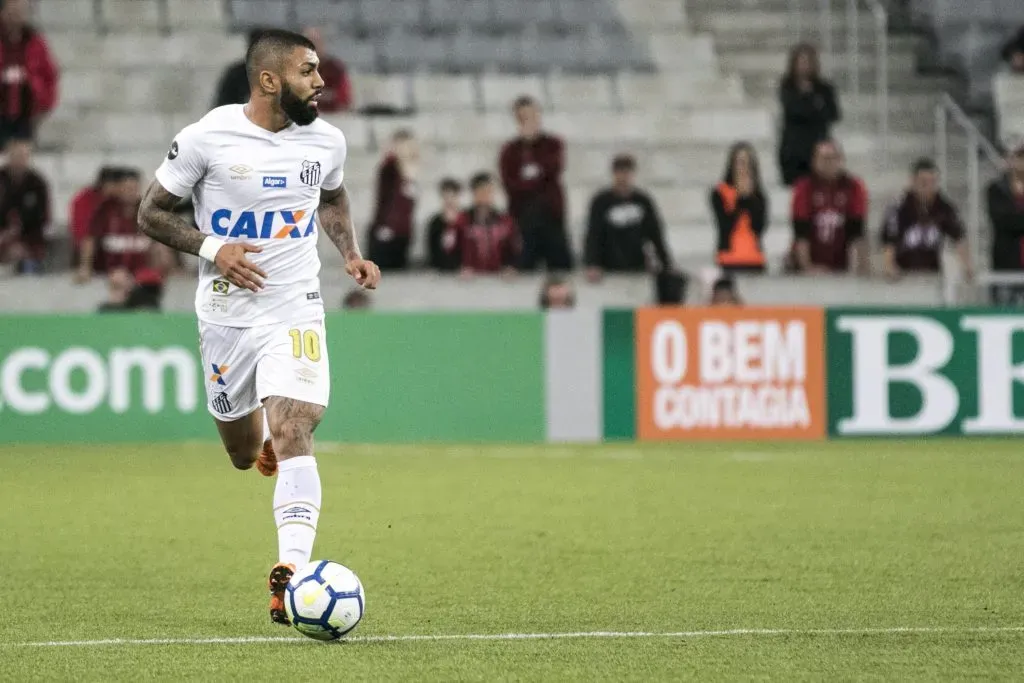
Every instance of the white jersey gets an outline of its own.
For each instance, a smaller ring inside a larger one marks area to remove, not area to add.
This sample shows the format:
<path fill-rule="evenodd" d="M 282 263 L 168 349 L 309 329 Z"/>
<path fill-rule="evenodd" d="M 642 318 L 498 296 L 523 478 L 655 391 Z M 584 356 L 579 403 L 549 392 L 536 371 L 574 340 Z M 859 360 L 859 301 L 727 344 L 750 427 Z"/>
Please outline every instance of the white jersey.
<path fill-rule="evenodd" d="M 241 104 L 216 108 L 177 135 L 163 164 L 156 170 L 156 179 L 168 192 L 184 198 L 193 193 L 196 222 L 202 232 L 232 242 L 241 241 L 263 248 L 262 253 L 248 253 L 248 258 L 267 273 L 263 290 L 254 293 L 227 283 L 214 264 L 201 259 L 196 304 L 197 316 L 204 322 L 231 327 L 247 327 L 298 320 L 312 320 L 324 315 L 320 296 L 316 214 L 322 189 L 335 190 L 341 186 L 347 149 L 343 132 L 319 118 L 307 127 L 293 124 L 275 134 L 254 124 L 245 115 Z"/>

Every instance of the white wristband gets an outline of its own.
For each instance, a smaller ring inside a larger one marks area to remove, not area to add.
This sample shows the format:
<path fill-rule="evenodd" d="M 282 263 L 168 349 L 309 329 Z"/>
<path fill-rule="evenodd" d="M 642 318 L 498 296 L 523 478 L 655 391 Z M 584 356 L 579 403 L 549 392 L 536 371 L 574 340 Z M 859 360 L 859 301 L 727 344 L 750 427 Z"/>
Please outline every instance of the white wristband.
<path fill-rule="evenodd" d="M 215 258 L 221 247 L 223 247 L 227 242 L 212 236 L 207 236 L 204 240 L 200 248 L 198 255 L 207 261 L 214 262 Z"/>

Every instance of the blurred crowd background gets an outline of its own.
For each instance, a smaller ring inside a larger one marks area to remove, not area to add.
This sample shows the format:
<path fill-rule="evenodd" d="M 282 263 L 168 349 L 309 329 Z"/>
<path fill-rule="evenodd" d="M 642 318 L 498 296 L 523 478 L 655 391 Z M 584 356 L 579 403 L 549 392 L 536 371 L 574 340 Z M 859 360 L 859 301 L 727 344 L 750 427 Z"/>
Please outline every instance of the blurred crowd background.
<path fill-rule="evenodd" d="M 1024 4 L 1018 0 L 826 0 L 185 0 L 3 0 L 0 12 L 0 281 L 7 310 L 190 309 L 192 261 L 149 241 L 135 225 L 140 194 L 176 132 L 215 106 L 246 101 L 249 89 L 242 60 L 248 41 L 263 27 L 300 29 L 318 45 L 327 92 L 320 111 L 347 134 L 350 150 L 346 176 L 364 252 L 400 284 L 390 300 L 346 290 L 329 245 L 322 245 L 329 307 L 512 307 L 525 305 L 565 309 L 583 299 L 603 305 L 650 302 L 736 305 L 747 299 L 763 303 L 1019 303 L 1024 298 Z"/>

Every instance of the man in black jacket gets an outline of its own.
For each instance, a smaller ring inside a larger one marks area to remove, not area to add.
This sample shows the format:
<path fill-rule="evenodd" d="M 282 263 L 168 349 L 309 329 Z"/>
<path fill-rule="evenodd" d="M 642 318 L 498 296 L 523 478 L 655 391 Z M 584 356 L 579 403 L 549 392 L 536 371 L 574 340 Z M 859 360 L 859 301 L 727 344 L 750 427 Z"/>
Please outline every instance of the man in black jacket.
<path fill-rule="evenodd" d="M 612 162 L 613 183 L 611 187 L 596 194 L 591 201 L 585 245 L 585 261 L 588 279 L 593 282 L 599 281 L 604 272 L 657 272 L 671 270 L 672 262 L 665 244 L 662 223 L 655 204 L 651 197 L 635 187 L 636 161 L 631 155 L 618 155 Z"/>

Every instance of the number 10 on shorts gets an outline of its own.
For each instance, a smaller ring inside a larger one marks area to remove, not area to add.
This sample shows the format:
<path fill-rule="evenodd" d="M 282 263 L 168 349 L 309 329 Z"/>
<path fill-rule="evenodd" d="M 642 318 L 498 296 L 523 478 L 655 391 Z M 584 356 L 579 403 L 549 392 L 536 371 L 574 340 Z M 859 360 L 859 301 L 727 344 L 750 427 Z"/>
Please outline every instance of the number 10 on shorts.
<path fill-rule="evenodd" d="M 301 358 L 304 356 L 309 360 L 313 362 L 318 362 L 321 357 L 320 339 L 317 330 L 307 330 L 303 331 L 297 328 L 289 330 L 289 335 L 292 340 L 292 353 L 295 358 Z"/>

